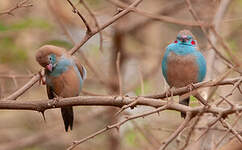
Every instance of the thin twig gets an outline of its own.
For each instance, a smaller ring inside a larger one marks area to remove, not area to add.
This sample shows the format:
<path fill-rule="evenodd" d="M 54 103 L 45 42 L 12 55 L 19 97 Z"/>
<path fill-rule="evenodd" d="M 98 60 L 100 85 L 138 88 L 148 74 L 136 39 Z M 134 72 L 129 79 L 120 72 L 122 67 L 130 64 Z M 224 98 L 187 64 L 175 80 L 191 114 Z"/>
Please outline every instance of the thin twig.
<path fill-rule="evenodd" d="M 130 107 L 134 107 L 138 102 L 138 98 L 131 103 L 127 105 L 125 105 L 117 112 L 116 112 L 114 116 L 117 116 L 126 109 Z"/>
<path fill-rule="evenodd" d="M 136 8 L 133 8 L 130 10 L 136 13 L 149 18 L 150 19 L 156 20 L 158 21 L 170 23 L 182 25 L 191 26 L 200 26 L 209 27 L 210 25 L 204 22 L 197 23 L 197 22 L 186 21 L 178 19 L 172 17 L 159 15 L 158 17 L 158 15 L 149 13 Z M 123 8 L 121 9 L 125 9 L 129 6 L 128 5 L 120 1 L 109 0 L 107 0 L 111 3 L 117 6 Z"/>
<path fill-rule="evenodd" d="M 232 65 L 233 65 L 233 63 L 221 54 L 217 48 L 215 46 L 208 35 L 208 34 L 205 28 L 203 27 L 205 26 L 200 26 L 201 29 L 205 35 L 209 43 L 214 50 L 218 55 L 218 56 L 224 60 L 228 63 Z M 198 16 L 196 12 L 193 8 L 190 0 L 185 0 L 189 10 L 191 13 L 194 19 L 195 19 L 200 25 L 201 21 Z"/>
<path fill-rule="evenodd" d="M 37 74 L 31 78 L 25 85 L 16 91 L 12 94 L 10 95 L 6 98 L 4 99 L 7 100 L 15 100 L 25 92 L 29 89 L 36 83 L 38 82 L 40 78 L 40 74 Z M 40 72 L 42 72 L 41 70 Z"/>
<path fill-rule="evenodd" d="M 107 86 L 105 87 L 110 87 L 110 85 L 108 81 L 103 77 L 103 72 L 102 74 L 101 70 L 97 70 L 96 66 L 95 68 L 94 66 L 86 56 L 83 51 L 84 50 L 82 50 L 78 51 L 78 52 L 83 59 L 83 60 L 88 68 L 93 72 L 94 76 L 98 79 L 101 84 Z M 61 16 L 59 16 L 55 9 L 56 8 L 52 6 L 54 5 L 49 1 L 47 1 L 48 3 L 48 5 L 53 13 L 54 17 L 55 15 L 56 20 L 64 32 L 67 37 L 72 43 L 74 45 L 76 44 L 71 35 L 68 31 L 68 30 L 63 23 L 62 18 L 61 20 Z M 102 76 L 100 75 L 101 73 L 102 75 Z"/>
<path fill-rule="evenodd" d="M 219 83 L 216 79 L 212 81 L 213 80 L 209 81 L 204 81 L 199 83 L 193 84 L 193 90 L 195 90 L 206 87 L 211 87 L 219 85 L 227 84 L 231 83 L 229 84 L 233 85 L 242 79 L 242 78 L 238 77 L 240 78 L 235 78 L 238 80 L 227 80 L 219 81 Z M 181 95 L 186 93 L 189 92 L 193 92 L 188 89 L 187 85 L 186 87 L 179 88 L 174 91 L 173 90 L 173 94 L 174 96 L 178 95 Z M 161 94 L 145 96 L 143 97 L 152 98 L 163 98 L 167 96 L 171 96 L 171 93 L 169 92 L 164 92 Z"/>
<path fill-rule="evenodd" d="M 222 115 L 218 115 L 220 116 L 217 116 L 214 120 L 209 123 L 207 129 L 194 141 L 197 142 L 207 133 L 209 132 L 207 131 L 211 130 L 209 129 L 213 127 L 213 125 L 215 125 L 222 117 Z"/>
<path fill-rule="evenodd" d="M 16 12 L 16 10 L 21 8 L 25 8 L 32 7 L 33 6 L 32 2 L 31 4 L 29 0 L 25 0 L 17 2 L 15 6 L 5 11 L 1 12 L 0 11 L 0 16 L 3 15 L 13 15 L 11 16 L 15 15 L 13 14 L 15 10 Z"/>
<path fill-rule="evenodd" d="M 118 79 L 119 85 L 119 95 L 122 95 L 122 79 L 120 69 L 120 52 L 118 52 L 117 55 L 116 66 Z"/>
<path fill-rule="evenodd" d="M 156 148 L 160 145 L 160 141 L 157 139 L 155 137 L 150 131 L 146 132 L 145 129 L 142 129 L 135 120 L 133 120 L 130 122 L 134 125 L 135 129 L 137 129 L 143 136 L 149 144 L 150 145 L 155 149 L 158 149 Z"/>
<path fill-rule="evenodd" d="M 70 147 L 69 146 L 67 150 L 71 150 L 73 149 L 80 144 L 90 139 L 111 129 L 115 128 L 119 129 L 121 125 L 122 125 L 128 121 L 139 118 L 144 117 L 148 115 L 150 115 L 164 110 L 168 107 L 165 105 L 161 107 L 151 111 L 146 112 L 141 114 L 130 116 L 129 116 L 125 119 L 124 120 L 119 122 L 112 125 L 109 125 L 102 129 L 89 136 L 82 139 L 78 141 L 74 141 L 72 145 Z"/>
<path fill-rule="evenodd" d="M 136 7 L 139 4 L 144 0 L 137 0 L 134 2 L 126 9 L 122 11 L 113 17 L 111 19 L 101 26 L 100 25 L 100 29 L 92 32 L 91 34 L 85 36 L 81 42 L 76 45 L 70 50 L 70 54 L 71 54 L 75 53 L 78 49 L 86 43 L 88 39 L 89 39 L 94 35 L 107 27 L 116 21 L 130 12 L 132 8 Z"/>
<path fill-rule="evenodd" d="M 189 130 L 184 146 L 179 150 L 185 150 L 185 149 L 188 145 L 191 138 L 191 137 L 196 125 L 197 125 L 200 120 L 202 112 L 201 110 L 200 114 L 199 112 L 195 119 L 192 125 L 191 126 L 190 130 Z"/>
<path fill-rule="evenodd" d="M 177 129 L 175 132 L 173 132 L 165 142 L 163 142 L 162 146 L 158 149 L 161 150 L 165 150 L 165 149 L 168 145 L 169 144 L 177 137 L 179 133 L 183 131 L 183 130 L 190 121 L 192 117 L 191 114 L 191 112 L 188 112 L 185 119 L 182 123 Z"/>
<path fill-rule="evenodd" d="M 86 33 L 89 34 L 92 32 L 90 25 L 88 24 L 86 20 L 81 14 L 79 11 L 74 5 L 71 1 L 72 0 L 67 0 L 69 4 L 70 4 L 73 9 L 73 13 L 76 13 L 81 19 L 85 25 L 87 30 Z"/>
<path fill-rule="evenodd" d="M 221 124 L 226 128 L 233 134 L 235 135 L 235 136 L 240 142 L 242 145 L 242 138 L 238 132 L 232 127 L 230 127 L 232 126 L 223 119 L 220 119 Z"/>
<path fill-rule="evenodd" d="M 230 131 L 231 130 L 227 130 L 227 131 L 224 135 L 215 146 L 216 147 L 218 147 L 228 134 Z M 242 116 L 241 112 L 237 118 L 236 117 L 234 124 L 233 122 L 232 128 L 237 124 Z"/>
<path fill-rule="evenodd" d="M 93 19 L 97 28 L 97 30 L 100 30 L 100 26 L 97 20 L 97 19 L 92 11 L 88 6 L 85 1 L 86 0 L 79 0 L 79 2 L 83 4 L 84 7 L 88 12 Z M 100 43 L 100 47 L 99 48 L 102 53 L 103 51 L 103 35 L 101 30 L 99 33 L 100 38 L 99 43 Z"/>
<path fill-rule="evenodd" d="M 230 57 L 232 61 L 233 61 L 235 65 L 239 67 L 241 64 L 241 63 L 238 58 L 234 55 L 233 56 L 232 51 L 225 42 L 224 40 L 225 39 L 221 37 L 223 36 L 220 36 L 218 32 L 216 30 L 214 26 L 211 26 L 210 28 L 211 30 L 217 38 L 219 42 L 220 42 L 224 49 Z"/>

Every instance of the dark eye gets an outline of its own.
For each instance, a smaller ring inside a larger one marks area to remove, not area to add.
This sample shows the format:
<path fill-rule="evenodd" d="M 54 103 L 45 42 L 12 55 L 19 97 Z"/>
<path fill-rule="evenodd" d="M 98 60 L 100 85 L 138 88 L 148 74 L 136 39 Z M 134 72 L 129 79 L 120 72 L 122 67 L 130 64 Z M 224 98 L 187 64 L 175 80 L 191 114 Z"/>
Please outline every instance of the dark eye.
<path fill-rule="evenodd" d="M 180 40 L 183 38 L 181 36 L 177 36 L 177 40 L 181 41 Z"/>

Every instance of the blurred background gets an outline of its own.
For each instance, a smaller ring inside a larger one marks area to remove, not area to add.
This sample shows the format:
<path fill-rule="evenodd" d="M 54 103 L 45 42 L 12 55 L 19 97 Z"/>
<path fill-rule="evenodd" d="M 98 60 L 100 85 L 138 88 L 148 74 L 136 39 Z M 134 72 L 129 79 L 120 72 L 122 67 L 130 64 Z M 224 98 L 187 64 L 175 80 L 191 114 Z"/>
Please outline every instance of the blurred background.
<path fill-rule="evenodd" d="M 164 81 L 161 71 L 161 60 L 167 45 L 175 40 L 177 33 L 182 29 L 190 29 L 197 38 L 200 49 L 207 59 L 210 47 L 200 27 L 174 24 L 152 19 L 136 13 L 130 13 L 102 31 L 102 39 L 103 47 L 100 51 L 100 33 L 94 36 L 75 54 L 81 61 L 87 69 L 87 79 L 84 84 L 82 95 L 119 95 L 119 88 L 116 64 L 117 53 L 120 53 L 120 68 L 122 80 L 122 91 L 124 95 L 148 95 L 161 93 L 168 88 Z M 84 25 L 80 18 L 72 12 L 70 5 L 64 0 L 34 0 L 29 2 L 34 6 L 15 10 L 12 15 L 0 15 L 0 94 L 1 98 L 8 96 L 26 83 L 40 68 L 35 59 L 36 49 L 45 44 L 50 44 L 60 46 L 69 50 L 84 37 L 86 30 Z M 81 139 L 102 128 L 121 119 L 123 115 L 135 114 L 152 108 L 147 107 L 138 107 L 126 111 L 119 117 L 114 117 L 115 112 L 119 109 L 108 107 L 88 107 L 80 106 L 74 108 L 75 116 L 74 129 L 70 132 L 65 132 L 59 108 L 46 111 L 46 123 L 39 112 L 30 111 L 0 110 L 0 150 L 54 150 L 65 149 L 75 140 Z M 89 150 L 100 149 L 119 150 L 123 149 L 128 150 L 140 149 L 145 150 L 157 149 L 160 145 L 179 125 L 182 121 L 178 112 L 174 111 L 164 111 L 164 112 L 129 122 L 121 127 L 120 131 L 113 130 L 98 136 L 80 145 L 77 149 Z M 231 0 L 224 17 L 219 26 L 219 32 L 231 49 L 233 54 L 242 59 L 242 0 Z M 178 0 L 151 0 L 142 2 L 139 6 L 139 10 L 153 14 L 173 17 L 179 20 L 194 21 L 184 1 Z M 92 10 L 100 25 L 105 23 L 119 11 L 118 7 L 107 0 L 85 0 L 86 5 Z M 193 7 L 199 15 L 200 19 L 208 23 L 212 22 L 222 0 L 192 0 Z M 44 85 L 36 84 L 17 100 L 29 100 L 48 99 Z M 215 57 L 214 64 L 206 64 L 212 67 L 211 80 L 221 75 L 228 69 L 220 58 Z M 95 21 L 88 12 L 78 0 L 72 1 L 94 30 L 96 28 Z M 15 6 L 18 1 L 14 0 L 0 0 L 0 12 Z M 226 93 L 231 87 L 225 86 L 217 89 L 212 96 L 214 100 L 220 94 Z M 234 103 L 241 103 L 241 96 L 237 90 L 230 98 Z M 184 137 L 180 136 L 181 141 L 175 141 L 170 144 L 167 149 L 176 149 L 183 141 Z M 231 59 L 218 43 L 219 51 L 225 56 Z M 235 77 L 240 74 L 232 71 L 228 77 Z M 198 102 L 194 100 L 191 105 L 193 107 L 198 106 Z M 129 4 L 133 1 L 121 0 L 121 2 Z M 233 121 L 233 114 L 229 119 Z"/>

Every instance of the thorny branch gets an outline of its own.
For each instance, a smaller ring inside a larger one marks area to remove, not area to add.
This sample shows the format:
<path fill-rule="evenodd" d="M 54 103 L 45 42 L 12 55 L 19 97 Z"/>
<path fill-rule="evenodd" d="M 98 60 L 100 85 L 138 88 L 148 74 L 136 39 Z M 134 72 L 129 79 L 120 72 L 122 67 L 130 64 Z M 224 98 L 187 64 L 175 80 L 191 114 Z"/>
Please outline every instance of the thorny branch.
<path fill-rule="evenodd" d="M 185 119 L 182 123 L 177 129 L 176 131 L 172 133 L 170 137 L 164 142 L 163 143 L 161 147 L 160 146 L 159 150 L 165 150 L 165 149 L 168 145 L 168 144 L 172 142 L 172 140 L 173 140 L 177 137 L 180 132 L 182 132 L 182 131 L 187 125 L 192 118 L 191 114 L 192 113 L 188 112 Z"/>
<path fill-rule="evenodd" d="M 77 146 L 78 145 L 94 137 L 111 129 L 115 128 L 119 130 L 120 126 L 127 122 L 128 121 L 143 117 L 159 112 L 160 112 L 167 109 L 167 105 L 165 105 L 163 106 L 158 108 L 154 110 L 148 111 L 144 113 L 136 115 L 129 116 L 127 117 L 123 120 L 117 123 L 110 125 L 109 125 L 102 129 L 89 136 L 78 141 L 74 141 L 73 144 L 66 150 L 71 150 Z"/>
<path fill-rule="evenodd" d="M 95 23 L 95 25 L 97 28 L 97 30 L 100 30 L 99 35 L 100 35 L 100 40 L 99 45 L 100 43 L 100 48 L 99 48 L 102 53 L 103 51 L 103 35 L 101 30 L 100 29 L 100 26 L 97 19 L 92 11 L 88 6 L 85 1 L 86 0 L 79 0 L 79 1 L 84 7 L 88 12 L 93 19 Z"/>
<path fill-rule="evenodd" d="M 25 0 L 17 2 L 15 6 L 7 10 L 0 12 L 0 16 L 3 15 L 12 15 L 13 16 L 14 11 L 18 10 L 16 9 L 25 8 L 31 7 L 34 5 L 28 0 Z"/>
<path fill-rule="evenodd" d="M 232 128 L 230 124 L 225 121 L 224 119 L 220 119 L 221 124 L 226 128 L 232 133 L 234 134 L 236 138 L 240 141 L 241 144 L 242 142 L 242 138 L 238 132 L 233 128 Z"/>
<path fill-rule="evenodd" d="M 131 11 L 141 15 L 149 18 L 155 20 L 163 22 L 171 23 L 180 25 L 193 26 L 201 26 L 208 27 L 211 25 L 204 23 L 206 22 L 194 22 L 181 20 L 167 16 L 158 15 L 149 13 L 136 8 L 132 8 Z M 123 8 L 121 9 L 125 9 L 129 6 L 125 4 L 120 1 L 109 0 L 107 0 L 111 3 L 117 6 Z"/>
<path fill-rule="evenodd" d="M 218 147 L 219 143 L 220 145 L 222 141 L 223 141 L 230 131 L 231 130 L 227 130 L 227 131 L 224 135 L 219 141 L 216 145 L 215 147 Z M 237 116 L 237 120 L 236 118 L 235 121 L 232 126 L 232 128 L 236 125 L 242 116 L 241 112 L 238 117 Z"/>
<path fill-rule="evenodd" d="M 87 20 L 83 17 L 79 11 L 74 5 L 71 1 L 72 0 L 67 0 L 69 4 L 70 4 L 73 9 L 73 13 L 75 13 L 81 18 L 87 29 L 87 34 L 91 33 L 92 32 L 91 28 L 87 22 Z"/>
<path fill-rule="evenodd" d="M 109 106 L 122 107 L 125 105 L 128 105 L 133 108 L 136 105 L 144 105 L 154 107 L 159 107 L 167 103 L 166 101 L 161 101 L 158 99 L 163 99 L 167 97 L 167 96 L 171 96 L 169 93 L 165 92 L 162 94 L 151 96 L 138 97 L 136 96 L 132 97 L 124 96 L 81 96 L 61 99 L 57 102 L 53 103 L 53 101 L 51 100 L 17 101 L 13 101 L 12 99 L 8 100 L 6 99 L 1 101 L 0 105 L 0 109 L 17 109 L 28 110 L 45 111 L 46 109 L 50 109 L 68 106 L 89 105 Z M 242 77 L 240 78 L 236 78 L 228 79 L 223 81 L 217 82 L 210 81 L 194 84 L 194 89 L 210 86 L 227 85 L 232 85 L 240 81 Z M 239 112 L 242 107 L 240 106 L 229 107 L 228 109 L 220 108 L 217 105 L 206 108 L 205 112 L 207 112 L 224 115 L 233 113 L 238 109 Z M 174 103 L 170 109 L 176 110 L 184 112 L 192 111 L 196 113 L 201 110 L 203 106 L 192 108 Z M 173 91 L 173 96 L 178 95 L 182 93 L 191 92 L 187 87 L 183 87 L 177 89 Z M 239 87 L 239 84 L 235 85 Z M 131 103 L 135 103 L 130 106 Z"/>
<path fill-rule="evenodd" d="M 192 124 L 192 128 L 189 133 L 183 149 L 188 145 L 192 132 L 200 118 L 201 114 L 206 113 L 213 113 L 216 117 L 208 126 L 205 131 L 206 132 L 215 124 L 220 121 L 223 126 L 228 129 L 227 131 L 233 133 L 242 143 L 242 139 L 238 132 L 228 123 L 224 119 L 228 115 L 241 112 L 242 110 L 242 106 L 233 104 L 227 99 L 237 88 L 241 92 L 240 88 L 242 77 L 223 80 L 208 81 L 194 84 L 192 91 L 186 87 L 177 89 L 171 93 L 165 92 L 161 94 L 141 97 L 133 96 L 134 97 L 122 96 L 122 81 L 120 75 L 119 61 L 117 58 L 117 67 L 119 74 L 119 78 L 120 96 L 81 96 L 61 99 L 58 101 L 47 100 L 23 101 L 14 101 L 36 83 L 40 78 L 42 71 L 38 74 L 34 75 L 24 86 L 0 102 L 0 109 L 34 110 L 35 111 L 44 112 L 45 110 L 69 106 L 112 106 L 121 108 L 117 115 L 128 108 L 132 108 L 138 105 L 150 106 L 155 108 L 155 109 L 141 114 L 128 116 L 123 120 L 114 124 L 109 125 L 89 136 L 77 141 L 74 141 L 72 145 L 67 149 L 70 150 L 74 148 L 78 145 L 105 132 L 114 128 L 117 129 L 122 125 L 128 121 L 146 116 L 165 110 L 174 110 L 187 113 L 187 116 L 178 128 L 161 145 L 160 150 L 164 150 L 184 129 L 190 122 L 193 117 L 197 116 L 194 124 Z M 221 58 L 227 62 L 230 66 L 234 67 L 233 62 L 237 67 L 239 64 L 239 60 L 231 53 L 229 48 L 225 43 L 223 39 L 212 26 L 211 29 L 218 38 L 227 52 L 233 60 L 231 61 L 222 55 L 212 43 L 205 28 L 211 26 L 201 21 L 192 6 L 190 0 L 186 0 L 188 7 L 196 22 L 185 21 L 166 16 L 160 16 L 148 13 L 137 8 L 134 8 L 143 0 L 137 0 L 130 5 L 129 6 L 123 3 L 110 0 L 109 1 L 117 6 L 124 9 L 104 24 L 100 26 L 91 10 L 87 6 L 83 0 L 80 1 L 94 19 L 97 29 L 92 29 L 86 20 L 71 1 L 72 0 L 67 0 L 73 9 L 73 12 L 77 14 L 83 21 L 87 29 L 86 34 L 80 43 L 76 44 L 69 53 L 73 54 L 89 40 L 93 36 L 98 33 L 100 33 L 100 49 L 102 49 L 102 38 L 101 31 L 116 21 L 130 12 L 134 12 L 155 20 L 172 23 L 191 26 L 200 26 L 212 47 Z M 216 105 L 210 105 L 201 97 L 197 96 L 197 98 L 204 105 L 195 107 L 184 106 L 173 101 L 169 101 L 161 100 L 167 97 L 178 95 L 189 94 L 201 88 L 216 86 L 220 86 L 223 85 L 234 85 L 230 93 L 222 98 Z M 19 2 L 15 7 L 3 12 L 0 12 L 0 16 L 5 14 L 12 15 L 15 10 L 19 8 L 30 7 L 29 0 Z M 228 107 L 218 107 L 224 101 L 228 103 Z"/>
<path fill-rule="evenodd" d="M 233 63 L 224 56 L 221 54 L 221 53 L 216 47 L 213 43 L 208 35 L 208 34 L 205 28 L 203 27 L 205 26 L 200 26 L 201 29 L 205 35 L 209 43 L 214 50 L 218 55 L 220 57 L 228 63 L 232 65 L 233 67 Z M 201 21 L 198 16 L 196 12 L 193 8 L 190 0 L 185 0 L 188 7 L 188 9 L 191 13 L 194 19 L 200 24 Z"/>
<path fill-rule="evenodd" d="M 51 109 L 56 108 L 70 106 L 87 105 L 91 106 L 91 105 L 95 106 L 99 105 L 100 106 L 111 106 L 120 107 L 127 106 L 132 103 L 132 107 L 138 105 L 144 105 L 159 108 L 154 111 L 150 111 L 147 113 L 132 116 L 127 119 L 123 121 L 107 127 L 79 141 L 73 143 L 70 149 L 81 143 L 102 133 L 112 128 L 119 128 L 121 125 L 129 120 L 134 119 L 155 113 L 160 111 L 164 109 L 169 110 L 175 110 L 183 112 L 188 112 L 189 116 L 179 128 L 170 137 L 165 143 L 162 148 L 163 149 L 183 130 L 185 126 L 191 118 L 190 117 L 202 113 L 200 112 L 207 113 L 212 113 L 219 116 L 211 125 L 211 126 L 219 120 L 222 116 L 226 116 L 230 114 L 242 111 L 242 106 L 235 105 L 234 107 L 223 108 L 216 106 L 217 105 L 204 108 L 204 106 L 199 106 L 193 108 L 176 103 L 173 101 L 166 101 L 157 99 L 141 97 L 137 98 L 138 97 L 106 96 L 80 96 L 76 97 L 60 99 L 58 102 L 50 100 L 26 101 L 19 101 L 5 100 L 1 101 L 0 105 L 0 109 L 16 109 L 33 110 L 43 112 L 47 109 Z M 216 85 L 220 85 L 237 83 L 240 79 L 236 78 L 235 79 L 231 79 L 223 81 L 217 82 L 216 80 Z M 233 131 L 231 126 L 227 125 L 227 126 L 234 134 L 238 134 L 234 129 Z M 186 90 L 181 88 L 177 91 Z M 194 87 L 200 87 L 195 84 Z M 236 84 L 237 87 L 240 84 Z M 174 93 L 178 93 L 175 90 Z M 207 82 L 202 83 L 206 84 Z"/>

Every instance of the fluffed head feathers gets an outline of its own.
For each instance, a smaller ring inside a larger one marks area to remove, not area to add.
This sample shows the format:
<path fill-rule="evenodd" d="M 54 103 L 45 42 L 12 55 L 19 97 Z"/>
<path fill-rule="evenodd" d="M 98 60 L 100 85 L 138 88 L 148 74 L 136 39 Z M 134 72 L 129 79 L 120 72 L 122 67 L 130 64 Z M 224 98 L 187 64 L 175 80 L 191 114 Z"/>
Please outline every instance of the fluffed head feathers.
<path fill-rule="evenodd" d="M 41 47 L 40 47 L 37 52 L 36 55 L 36 61 L 43 67 L 45 67 L 50 64 L 49 56 L 52 54 L 56 55 L 56 57 L 58 57 L 62 56 L 65 52 L 65 50 L 63 48 L 51 45 L 45 45 Z"/>
<path fill-rule="evenodd" d="M 197 42 L 195 36 L 190 32 L 192 31 L 186 30 L 181 30 L 178 34 L 175 43 L 180 43 L 185 44 L 192 45 L 198 48 Z"/>

